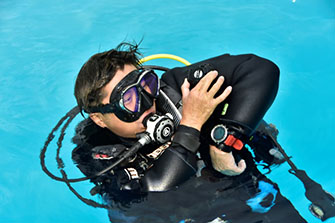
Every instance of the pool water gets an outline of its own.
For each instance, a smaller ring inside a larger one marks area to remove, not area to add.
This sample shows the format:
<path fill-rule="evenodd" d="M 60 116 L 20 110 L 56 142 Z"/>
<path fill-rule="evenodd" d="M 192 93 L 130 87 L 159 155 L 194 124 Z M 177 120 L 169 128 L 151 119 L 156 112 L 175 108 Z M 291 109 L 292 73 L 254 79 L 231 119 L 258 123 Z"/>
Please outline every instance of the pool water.
<path fill-rule="evenodd" d="M 82 203 L 61 183 L 52 180 L 43 173 L 40 166 L 39 154 L 47 136 L 53 127 L 62 116 L 75 105 L 73 90 L 76 76 L 81 66 L 91 55 L 114 47 L 123 40 L 142 42 L 142 53 L 146 56 L 158 53 L 169 53 L 183 57 L 192 63 L 224 53 L 236 54 L 253 53 L 272 60 L 280 67 L 281 75 L 279 91 L 276 99 L 264 119 L 275 124 L 280 131 L 279 141 L 296 165 L 307 172 L 310 177 L 322 185 L 324 189 L 334 194 L 335 190 L 334 166 L 333 159 L 335 152 L 333 143 L 335 120 L 334 85 L 335 81 L 335 2 L 331 0 L 314 1 L 310 0 L 276 0 L 237 1 L 227 0 L 189 1 L 141 1 L 137 0 L 67 1 L 63 0 L 51 1 L 34 0 L 18 1 L 1 0 L 0 5 L 0 131 L 2 161 L 0 163 L 0 222 L 108 222 L 106 210 L 92 208 Z M 285 163 L 267 176 L 279 185 L 282 194 L 290 200 L 302 216 L 309 222 L 321 222 L 308 211 L 309 202 L 304 195 L 304 189 L 302 183 L 289 173 L 289 166 Z M 68 129 L 64 142 L 61 155 L 65 163 L 67 173 L 74 177 L 82 176 L 72 163 L 71 156 L 73 128 L 83 118 L 77 117 Z M 55 162 L 55 143 L 53 143 L 46 159 L 48 166 L 55 174 L 60 175 Z M 89 192 L 92 186 L 87 181 L 74 186 L 83 196 L 90 197 Z M 182 65 L 175 61 L 158 60 L 151 63 L 171 67 Z M 325 222 L 333 222 L 334 218 Z"/>

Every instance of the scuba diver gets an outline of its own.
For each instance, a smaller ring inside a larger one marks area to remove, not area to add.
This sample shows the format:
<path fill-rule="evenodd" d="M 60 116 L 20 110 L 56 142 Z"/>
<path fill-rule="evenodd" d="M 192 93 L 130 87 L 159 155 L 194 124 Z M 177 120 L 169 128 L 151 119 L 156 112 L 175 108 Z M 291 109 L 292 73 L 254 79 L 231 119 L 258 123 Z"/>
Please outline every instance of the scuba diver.
<path fill-rule="evenodd" d="M 59 139 L 57 154 L 57 161 L 63 177 L 54 179 L 66 182 L 70 189 L 82 200 L 89 205 L 107 208 L 111 222 L 213 222 L 306 222 L 289 201 L 281 194 L 277 185 L 269 180 L 257 168 L 256 162 L 264 161 L 267 167 L 280 164 L 288 160 L 275 139 L 277 133 L 274 127 L 270 128 L 262 119 L 276 97 L 279 79 L 279 69 L 272 61 L 250 54 L 233 56 L 226 54 L 183 67 L 165 69 L 155 66 L 142 66 L 139 60 L 138 44 L 121 43 L 117 48 L 93 55 L 82 67 L 76 79 L 75 94 L 78 106 L 68 113 L 75 114 L 84 111 L 90 116 L 78 124 L 72 141 L 77 145 L 72 153 L 72 157 L 77 166 L 86 177 L 77 179 L 68 179 L 63 169 L 64 165 L 58 156 L 63 135 Z M 70 183 L 88 179 L 96 185 L 91 191 L 91 195 L 100 194 L 105 204 L 101 205 L 82 197 L 71 187 Z M 41 153 L 41 163 L 44 171 L 51 176 L 44 164 L 45 149 L 53 138 L 51 133 Z M 160 80 L 154 69 L 165 71 Z M 71 120 L 71 117 L 62 129 L 63 133 Z M 54 129 L 59 129 L 61 122 Z"/>
<path fill-rule="evenodd" d="M 259 181 L 276 192 L 265 194 L 264 206 L 256 207 L 255 220 L 270 219 L 272 223 L 277 218 L 282 222 L 283 214 L 287 218 L 286 222 L 305 222 L 289 202 L 279 194 L 275 185 L 257 173 L 245 151 L 245 141 L 253 132 L 274 100 L 278 89 L 279 69 L 272 62 L 254 55 L 231 56 L 226 54 L 185 67 L 172 69 L 164 73 L 161 79 L 151 70 L 138 66 L 137 46 L 130 46 L 128 51 L 120 50 L 124 44 L 116 49 L 94 55 L 82 67 L 77 77 L 75 88 L 75 94 L 79 108 L 88 113 L 90 118 L 79 125 L 74 141 L 78 146 L 73 152 L 73 159 L 85 176 L 93 176 L 112 164 L 118 156 L 134 144 L 146 129 L 147 121 L 169 113 L 180 122 L 176 128 L 173 138 L 163 144 L 158 142 L 148 144 L 123 161 L 117 167 L 91 180 L 98 186 L 94 189 L 115 207 L 108 212 L 111 222 L 178 222 L 184 219 L 197 222 L 210 222 L 219 216 L 223 219 L 232 220 L 238 212 L 231 210 L 235 208 L 241 210 L 250 210 L 255 205 L 245 203 L 253 196 L 247 196 L 252 189 L 255 196 L 259 191 Z M 238 206 L 225 194 L 228 190 L 234 198 L 236 193 L 246 196 L 248 200 L 237 202 Z M 197 188 L 191 188 L 195 184 L 193 177 L 197 172 L 200 160 L 204 162 Z M 278 213 L 277 207 L 272 207 L 275 197 L 278 201 L 279 206 L 286 206 Z M 206 193 L 205 200 L 201 201 L 198 196 L 205 196 L 201 193 Z M 204 205 L 208 200 L 212 201 L 210 206 Z M 178 115 L 177 109 L 181 109 L 181 119 Z M 249 192 L 241 194 L 247 186 Z M 268 213 L 260 217 L 260 211 Z M 225 202 L 231 203 L 229 210 Z M 211 177 L 219 182 L 213 183 Z M 270 217 L 272 212 L 277 213 Z"/>

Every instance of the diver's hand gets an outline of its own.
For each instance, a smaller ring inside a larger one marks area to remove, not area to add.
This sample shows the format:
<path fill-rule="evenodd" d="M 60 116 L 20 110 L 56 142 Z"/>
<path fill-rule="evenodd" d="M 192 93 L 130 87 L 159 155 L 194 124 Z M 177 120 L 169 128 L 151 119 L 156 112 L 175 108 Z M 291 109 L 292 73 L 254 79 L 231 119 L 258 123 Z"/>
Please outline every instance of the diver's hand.
<path fill-rule="evenodd" d="M 207 120 L 213 112 L 217 105 L 224 101 L 232 91 L 232 87 L 230 86 L 226 88 L 222 94 L 215 98 L 214 99 L 214 95 L 218 92 L 224 81 L 224 77 L 220 76 L 214 85 L 208 90 L 209 87 L 213 80 L 217 77 L 218 73 L 217 71 L 211 71 L 203 77 L 195 87 L 190 91 L 190 84 L 186 79 L 181 87 L 183 104 L 182 118 L 180 124 L 195 128 L 200 131 L 202 126 Z"/>
<path fill-rule="evenodd" d="M 234 157 L 232 153 L 232 152 L 227 153 L 222 151 L 216 147 L 212 145 L 210 145 L 210 154 L 212 162 L 213 168 L 219 172 L 225 175 L 231 176 L 235 176 L 241 174 L 246 168 L 246 164 L 245 160 L 241 159 L 238 163 L 238 165 L 236 165 Z"/>

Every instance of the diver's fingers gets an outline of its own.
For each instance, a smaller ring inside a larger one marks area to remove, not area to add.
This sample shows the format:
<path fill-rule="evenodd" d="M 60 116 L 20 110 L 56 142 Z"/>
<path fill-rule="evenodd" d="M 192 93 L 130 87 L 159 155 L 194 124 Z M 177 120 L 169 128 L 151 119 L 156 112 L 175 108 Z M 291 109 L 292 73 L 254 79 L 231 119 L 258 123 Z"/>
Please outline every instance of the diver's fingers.
<path fill-rule="evenodd" d="M 224 82 L 224 78 L 223 76 L 219 76 L 219 77 L 215 83 L 209 90 L 208 92 L 211 97 L 215 97 L 214 96 L 218 91 Z"/>
<path fill-rule="evenodd" d="M 217 105 L 224 101 L 230 94 L 232 91 L 232 87 L 230 86 L 228 86 L 221 95 L 220 95 L 216 98 L 214 100 Z"/>
<path fill-rule="evenodd" d="M 246 164 L 245 160 L 241 159 L 243 160 L 240 160 L 237 166 L 235 165 L 230 167 L 230 169 L 226 170 L 220 171 L 221 173 L 229 176 L 236 176 L 241 174 L 246 168 Z"/>
<path fill-rule="evenodd" d="M 237 169 L 238 167 L 239 173 L 239 174 L 243 172 L 246 168 L 246 164 L 245 159 L 244 161 L 243 159 L 239 161 L 238 164 Z"/>
<path fill-rule="evenodd" d="M 207 92 L 209 87 L 213 80 L 217 77 L 218 73 L 217 71 L 211 71 L 205 75 L 194 88 L 195 89 L 197 89 Z"/>

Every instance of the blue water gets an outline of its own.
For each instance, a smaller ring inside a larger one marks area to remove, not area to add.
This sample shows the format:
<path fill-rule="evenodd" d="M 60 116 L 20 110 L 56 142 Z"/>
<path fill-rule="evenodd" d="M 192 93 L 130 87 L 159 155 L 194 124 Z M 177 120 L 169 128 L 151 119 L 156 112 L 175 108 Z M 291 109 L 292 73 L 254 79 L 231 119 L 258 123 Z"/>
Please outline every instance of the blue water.
<path fill-rule="evenodd" d="M 160 53 L 176 54 L 194 62 L 224 53 L 238 54 L 243 53 L 253 53 L 272 60 L 281 68 L 280 87 L 277 98 L 265 117 L 268 122 L 275 123 L 280 131 L 279 140 L 298 167 L 307 171 L 310 177 L 323 185 L 325 190 L 335 193 L 334 162 L 335 151 L 333 142 L 335 121 L 334 85 L 335 81 L 335 4 L 333 0 L 280 0 L 235 1 L 231 0 L 183 1 L 141 1 L 137 0 L 67 1 L 63 0 L 51 1 L 33 0 L 19 1 L 1 0 L 0 6 L 0 149 L 2 158 L 0 164 L 0 222 L 108 222 L 106 211 L 89 207 L 80 201 L 61 183 L 51 180 L 42 172 L 39 161 L 39 153 L 50 130 L 65 113 L 75 105 L 73 91 L 75 78 L 81 66 L 92 54 L 113 48 L 123 40 L 143 40 L 142 51 L 145 55 Z M 287 172 L 289 166 L 285 163 L 268 176 L 278 184 L 282 194 L 288 198 L 304 218 L 309 222 L 320 222 L 308 212 L 309 201 L 305 198 L 303 184 Z M 82 176 L 72 164 L 70 153 L 73 146 L 70 142 L 74 125 L 82 118 L 78 117 L 70 127 L 65 138 L 62 153 L 68 174 L 72 176 Z M 52 150 L 47 153 L 47 162 L 54 173 L 59 174 L 55 164 L 55 154 Z M 88 183 L 81 183 L 75 186 L 81 194 L 90 198 L 88 191 L 92 186 Z M 179 66 L 178 62 L 158 60 L 151 63 L 168 66 Z M 333 218 L 326 222 L 335 222 Z"/>

